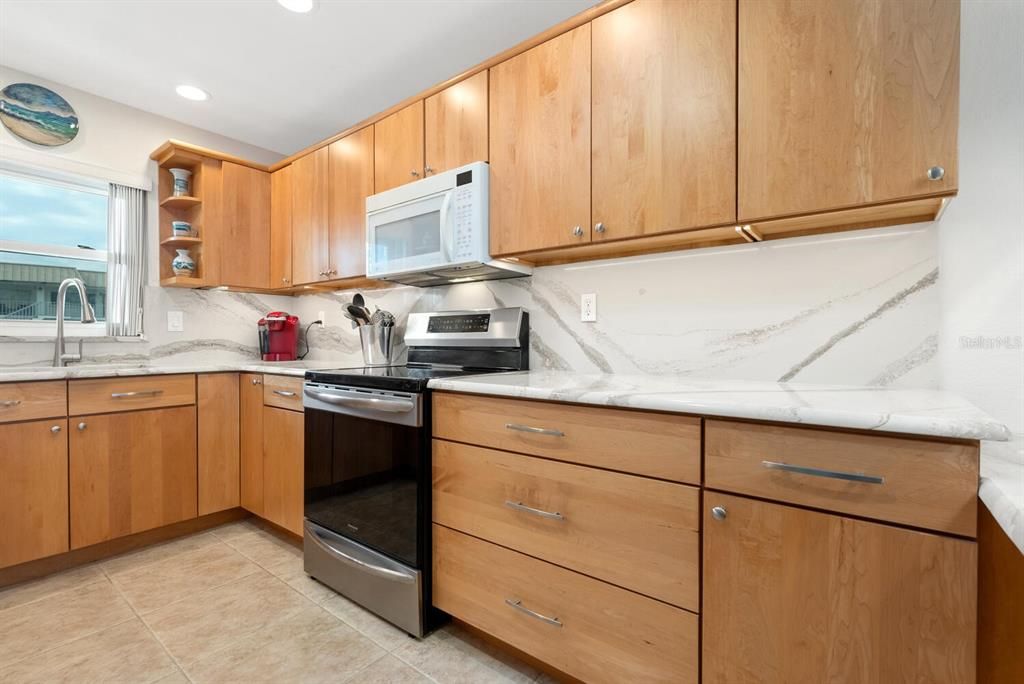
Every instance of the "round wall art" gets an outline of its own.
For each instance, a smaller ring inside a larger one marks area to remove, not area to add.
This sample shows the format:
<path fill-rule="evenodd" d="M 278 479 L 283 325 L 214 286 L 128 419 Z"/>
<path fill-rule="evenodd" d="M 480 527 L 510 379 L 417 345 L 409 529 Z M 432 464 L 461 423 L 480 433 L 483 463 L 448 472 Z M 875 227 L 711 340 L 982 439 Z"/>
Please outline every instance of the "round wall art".
<path fill-rule="evenodd" d="M 16 83 L 6 86 L 0 93 L 0 120 L 11 133 L 25 140 L 39 145 L 56 146 L 66 144 L 75 138 L 79 129 L 79 122 L 76 112 L 65 99 L 53 91 L 38 85 L 26 83 Z"/>

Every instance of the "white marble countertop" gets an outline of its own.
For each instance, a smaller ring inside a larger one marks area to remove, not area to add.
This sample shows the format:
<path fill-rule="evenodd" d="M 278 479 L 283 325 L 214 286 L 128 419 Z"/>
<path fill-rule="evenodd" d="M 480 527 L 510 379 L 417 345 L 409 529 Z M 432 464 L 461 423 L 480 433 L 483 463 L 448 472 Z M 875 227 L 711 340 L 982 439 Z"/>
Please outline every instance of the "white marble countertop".
<path fill-rule="evenodd" d="M 1017 547 L 1024 555 L 1024 434 L 1015 434 L 1010 442 L 987 442 L 982 445 L 981 462 L 981 480 L 979 490 L 979 496 L 998 523 Z"/>
<path fill-rule="evenodd" d="M 186 373 L 236 372 L 250 372 L 303 377 L 306 370 L 339 368 L 339 362 L 294 361 L 286 362 L 265 362 L 255 360 L 235 362 L 178 364 L 74 364 L 61 368 L 41 366 L 32 366 L 0 368 L 0 383 L 42 380 L 177 374 Z"/>

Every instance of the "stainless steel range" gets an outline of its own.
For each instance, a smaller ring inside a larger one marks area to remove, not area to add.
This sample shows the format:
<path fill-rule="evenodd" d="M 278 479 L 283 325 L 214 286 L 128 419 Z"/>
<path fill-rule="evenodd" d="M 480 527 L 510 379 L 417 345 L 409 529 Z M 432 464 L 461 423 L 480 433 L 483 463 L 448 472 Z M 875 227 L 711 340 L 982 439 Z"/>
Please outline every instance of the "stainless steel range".
<path fill-rule="evenodd" d="M 529 314 L 520 308 L 497 309 L 410 314 L 407 327 L 408 364 L 400 366 L 359 368 L 306 372 L 304 388 L 305 424 L 305 572 L 411 634 L 423 637 L 442 617 L 431 606 L 431 436 L 430 401 L 427 383 L 433 378 L 528 369 Z"/>

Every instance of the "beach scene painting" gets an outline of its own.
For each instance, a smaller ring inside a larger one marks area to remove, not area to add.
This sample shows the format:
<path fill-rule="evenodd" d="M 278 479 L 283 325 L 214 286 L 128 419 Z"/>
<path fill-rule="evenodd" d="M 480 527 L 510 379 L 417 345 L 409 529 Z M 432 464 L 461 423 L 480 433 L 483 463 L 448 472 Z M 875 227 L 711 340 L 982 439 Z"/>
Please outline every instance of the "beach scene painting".
<path fill-rule="evenodd" d="M 79 129 L 79 122 L 76 112 L 64 98 L 52 90 L 35 84 L 23 83 L 13 83 L 0 90 L 0 121 L 14 135 L 32 143 L 47 146 L 57 146 L 66 144 L 75 138 Z"/>

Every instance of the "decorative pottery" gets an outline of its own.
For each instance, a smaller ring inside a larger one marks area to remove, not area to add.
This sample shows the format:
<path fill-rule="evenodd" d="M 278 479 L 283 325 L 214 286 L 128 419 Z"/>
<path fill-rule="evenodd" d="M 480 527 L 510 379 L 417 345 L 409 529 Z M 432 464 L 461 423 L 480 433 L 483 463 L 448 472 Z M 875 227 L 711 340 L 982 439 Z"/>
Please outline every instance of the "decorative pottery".
<path fill-rule="evenodd" d="M 58 146 L 66 144 L 75 138 L 79 129 L 79 120 L 75 111 L 65 99 L 53 91 L 38 85 L 26 83 L 14 83 L 5 87 L 0 93 L 0 121 L 12 134 L 29 142 L 47 146 Z"/>
<path fill-rule="evenodd" d="M 177 254 L 171 262 L 172 270 L 176 276 L 195 276 L 196 265 L 189 253 L 189 249 L 176 249 Z"/>
<path fill-rule="evenodd" d="M 175 237 L 193 237 L 194 235 L 191 224 L 188 221 L 171 221 L 172 231 L 172 235 Z"/>
<path fill-rule="evenodd" d="M 179 168 L 168 169 L 174 178 L 173 185 L 173 196 L 186 196 L 190 195 L 190 178 L 192 174 L 191 170 Z"/>

